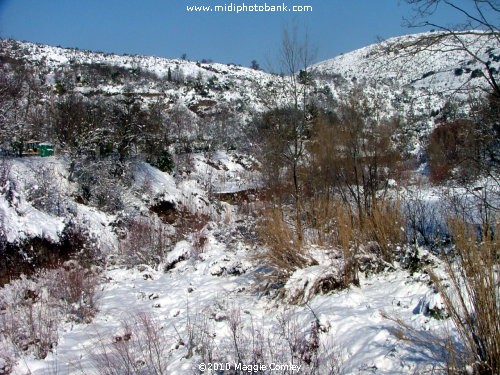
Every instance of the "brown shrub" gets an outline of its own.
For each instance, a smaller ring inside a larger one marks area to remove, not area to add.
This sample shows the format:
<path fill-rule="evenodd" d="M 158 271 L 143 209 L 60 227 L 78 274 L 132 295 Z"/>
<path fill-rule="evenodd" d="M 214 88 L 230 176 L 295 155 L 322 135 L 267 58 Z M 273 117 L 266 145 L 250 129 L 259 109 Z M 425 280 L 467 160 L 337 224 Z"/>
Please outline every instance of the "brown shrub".
<path fill-rule="evenodd" d="M 452 345 L 450 349 L 450 358 L 460 358 L 463 363 L 469 365 L 477 374 L 500 374 L 500 286 L 498 272 L 500 249 L 497 239 L 491 234 L 479 240 L 476 229 L 472 226 L 457 219 L 450 219 L 449 226 L 455 245 L 455 259 L 448 258 L 445 264 L 450 287 L 435 274 L 431 272 L 431 276 L 442 296 L 448 313 L 457 328 L 464 350 Z"/>
<path fill-rule="evenodd" d="M 394 257 L 394 253 L 396 246 L 404 241 L 404 231 L 401 229 L 404 225 L 404 221 L 399 202 L 393 202 L 386 200 L 379 200 L 376 204 L 372 211 L 372 214 L 368 217 L 366 230 L 367 232 L 363 237 L 370 241 L 375 241 L 381 249 L 383 259 L 388 262 L 392 261 Z"/>
<path fill-rule="evenodd" d="M 152 217 L 146 217 L 140 216 L 128 220 L 126 228 L 127 229 L 126 236 L 120 242 L 121 257 L 126 265 L 133 266 L 140 264 L 147 264 L 153 266 L 157 266 L 164 261 L 167 251 L 171 242 L 167 228 L 158 218 Z"/>
<path fill-rule="evenodd" d="M 274 270 L 274 275 L 281 279 L 286 278 L 295 270 L 303 267 L 308 263 L 300 245 L 297 236 L 293 231 L 291 226 L 285 221 L 283 210 L 278 208 L 270 208 L 265 210 L 260 221 L 257 226 L 257 232 L 261 240 L 266 247 L 266 250 L 258 254 L 258 259 L 266 265 L 270 267 Z"/>

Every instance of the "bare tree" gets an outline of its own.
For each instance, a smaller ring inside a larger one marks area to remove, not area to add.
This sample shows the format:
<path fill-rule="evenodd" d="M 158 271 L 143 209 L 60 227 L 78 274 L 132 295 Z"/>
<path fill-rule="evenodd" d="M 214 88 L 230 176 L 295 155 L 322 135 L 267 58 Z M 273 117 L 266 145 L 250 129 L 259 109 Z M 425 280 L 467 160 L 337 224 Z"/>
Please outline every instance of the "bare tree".
<path fill-rule="evenodd" d="M 295 205 L 297 232 L 300 243 L 302 236 L 301 213 L 302 213 L 301 188 L 299 176 L 299 166 L 304 157 L 304 145 L 307 138 L 309 93 L 308 72 L 309 67 L 312 62 L 314 54 L 311 48 L 307 32 L 300 37 L 297 24 L 284 29 L 282 43 L 280 51 L 280 63 L 285 78 L 288 82 L 292 103 L 285 107 L 286 116 L 278 119 L 277 128 L 283 130 L 280 137 L 284 142 L 282 146 L 282 158 L 290 170 L 293 187 L 293 196 Z"/>

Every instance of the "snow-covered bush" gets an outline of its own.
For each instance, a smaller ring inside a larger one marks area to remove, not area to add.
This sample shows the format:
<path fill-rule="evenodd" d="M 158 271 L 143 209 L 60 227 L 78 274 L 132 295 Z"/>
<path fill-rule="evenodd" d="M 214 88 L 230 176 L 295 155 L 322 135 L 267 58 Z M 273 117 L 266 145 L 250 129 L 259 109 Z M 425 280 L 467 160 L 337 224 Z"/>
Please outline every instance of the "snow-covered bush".
<path fill-rule="evenodd" d="M 0 187 L 3 187 L 9 179 L 10 177 L 11 165 L 11 161 L 8 159 L 4 157 L 0 157 Z"/>
<path fill-rule="evenodd" d="M 191 256 L 197 259 L 199 258 L 200 254 L 202 254 L 204 251 L 207 245 L 209 240 L 207 234 L 202 230 L 198 230 L 200 231 L 195 232 L 192 237 L 192 247 Z"/>
<path fill-rule="evenodd" d="M 125 206 L 122 197 L 124 186 L 129 183 L 129 164 L 119 162 L 108 156 L 108 158 L 101 158 L 97 159 L 89 158 L 82 160 L 75 166 L 75 173 L 78 184 L 78 194 L 77 199 L 83 203 L 94 206 L 106 212 L 114 213 L 120 210 Z"/>
<path fill-rule="evenodd" d="M 138 216 L 126 220 L 125 236 L 120 242 L 119 247 L 121 258 L 124 264 L 131 266 L 135 266 L 141 264 L 145 264 L 155 266 L 165 262 L 167 252 L 172 246 L 173 227 L 165 224 L 156 216 Z"/>
<path fill-rule="evenodd" d="M 36 180 L 31 182 L 26 188 L 27 199 L 35 208 L 53 215 L 61 216 L 67 210 L 68 203 L 64 196 L 58 183 L 58 179 L 53 168 L 44 166 L 37 169 L 36 174 Z"/>
<path fill-rule="evenodd" d="M 61 311 L 55 307 L 56 301 L 53 300 L 45 288 L 34 280 L 25 278 L 21 278 L 4 287 L 0 295 L 1 312 L 0 317 L 0 327 L 1 341 L 6 345 L 14 348 L 19 352 L 28 352 L 33 354 L 37 358 L 45 358 L 49 352 L 57 342 L 58 338 L 58 333 L 57 329 L 61 318 Z"/>
<path fill-rule="evenodd" d="M 152 374 L 158 375 L 169 374 L 168 367 L 170 359 L 169 351 L 174 340 L 166 335 L 159 318 L 147 313 L 136 313 L 125 317 L 122 321 L 120 333 L 112 337 L 101 337 L 88 349 L 92 360 L 93 373 L 97 374 L 110 375 L 114 374 L 118 375 L 127 374 L 133 375 Z"/>
<path fill-rule="evenodd" d="M 10 374 L 15 363 L 15 354 L 12 348 L 8 346 L 6 342 L 0 340 L 0 375 L 6 375 Z"/>
<path fill-rule="evenodd" d="M 89 268 L 93 266 L 102 263 L 102 250 L 95 235 L 91 233 L 87 225 L 77 220 L 74 216 L 69 218 L 67 223 L 61 235 L 62 246 L 67 248 L 68 252 L 84 267 Z"/>
<path fill-rule="evenodd" d="M 97 310 L 96 297 L 97 275 L 83 268 L 75 262 L 67 262 L 63 268 L 41 271 L 31 278 L 22 277 L 4 286 L 0 291 L 0 344 L 22 353 L 31 353 L 37 358 L 44 359 L 57 343 L 59 326 L 63 321 L 89 322 Z"/>
<path fill-rule="evenodd" d="M 297 314 L 292 310 L 281 312 L 275 319 L 258 321 L 252 319 L 249 321 L 244 312 L 237 307 L 231 307 L 226 310 L 217 312 L 207 319 L 206 313 L 198 313 L 190 325 L 190 333 L 192 352 L 199 363 L 210 363 L 215 362 L 232 364 L 229 374 L 247 372 L 258 364 L 293 364 L 300 368 L 300 373 L 323 375 L 333 375 L 342 373 L 343 354 L 339 347 L 322 337 L 329 329 L 322 325 L 316 317 L 307 322 L 300 321 Z M 290 370 L 277 368 L 272 371 L 268 369 L 261 372 L 264 374 L 272 373 L 281 374 L 288 374 Z M 216 334 L 213 320 L 223 323 L 224 327 L 223 332 L 219 324 Z M 234 368 L 234 364 L 241 364 L 241 368 Z"/>
<path fill-rule="evenodd" d="M 73 321 L 80 323 L 84 322 L 86 323 L 90 322 L 97 311 L 98 307 L 98 296 L 97 292 L 98 280 L 98 276 L 96 270 L 86 269 L 75 261 L 69 261 L 64 263 L 63 267 L 58 269 L 45 271 L 41 276 L 41 282 L 44 283 L 51 297 L 58 301 L 58 306 L 64 315 L 66 320 Z"/>

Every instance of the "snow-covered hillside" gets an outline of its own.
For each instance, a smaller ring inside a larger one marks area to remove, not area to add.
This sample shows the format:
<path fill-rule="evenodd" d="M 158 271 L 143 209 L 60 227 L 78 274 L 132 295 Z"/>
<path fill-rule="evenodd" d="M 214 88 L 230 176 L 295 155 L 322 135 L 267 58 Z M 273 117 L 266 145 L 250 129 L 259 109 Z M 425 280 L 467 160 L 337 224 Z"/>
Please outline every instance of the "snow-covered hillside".
<path fill-rule="evenodd" d="M 247 112 L 264 110 L 267 104 L 259 92 L 264 87 L 271 87 L 280 83 L 277 77 L 264 72 L 239 66 L 208 62 L 199 62 L 177 59 L 169 59 L 150 56 L 128 55 L 118 55 L 49 46 L 9 40 L 0 40 L 0 54 L 4 59 L 8 57 L 7 62 L 11 59 L 25 62 L 43 75 L 46 84 L 53 85 L 64 80 L 64 75 L 71 71 L 76 74 L 75 89 L 83 94 L 90 95 L 102 94 L 109 95 L 132 92 L 152 101 L 161 98 L 172 104 L 180 104 L 191 108 L 199 106 L 207 110 L 214 106 L 227 107 Z M 116 75 L 110 80 L 98 76 L 97 82 L 93 82 L 89 69 L 107 72 L 108 68 L 116 70 L 110 73 Z M 130 81 L 126 82 L 118 75 L 122 72 L 130 72 Z"/>
<path fill-rule="evenodd" d="M 353 158 L 320 154 L 322 163 L 314 164 L 313 136 L 306 131 L 294 140 L 296 154 L 287 154 L 293 142 L 288 139 L 283 157 L 280 142 L 270 144 L 279 156 L 262 160 L 253 154 L 256 115 L 290 100 L 286 78 L 233 65 L 142 56 L 125 56 L 0 40 L 0 72 L 10 86 L 0 113 L 5 129 L 0 129 L 0 227 L 0 276 L 0 375 L 101 374 L 305 374 L 309 375 L 446 373 L 451 365 L 449 348 L 461 348 L 459 335 L 449 316 L 435 280 L 449 284 L 439 251 L 447 251 L 451 240 L 441 232 L 452 209 L 468 209 L 470 223 L 479 223 L 490 211 L 499 187 L 494 178 L 481 176 L 468 187 L 430 187 L 424 166 L 404 165 L 395 175 L 382 173 L 379 185 L 377 168 L 393 172 L 399 159 L 389 164 L 361 164 L 359 170 L 374 174 L 371 194 L 358 181 L 358 159 L 371 159 L 371 148 L 354 153 Z M 399 47 L 422 37 L 405 35 L 310 66 L 310 99 L 329 116 L 339 103 L 350 98 L 366 98 L 380 121 L 399 115 L 398 135 L 389 134 L 382 154 L 393 153 L 392 141 L 402 134 L 410 144 L 410 152 L 420 152 L 425 134 L 433 127 L 448 100 L 482 93 L 487 86 L 482 66 L 462 51 L 446 50 L 449 40 L 419 53 L 404 53 Z M 500 47 L 479 36 L 469 44 L 497 73 L 500 69 Z M 56 156 L 40 157 L 22 147 L 33 137 L 54 137 Z M 285 162 L 267 175 L 279 193 L 264 189 L 267 161 Z M 370 138 L 361 131 L 353 135 L 353 150 Z M 342 134 L 323 133 L 345 141 L 348 125 Z M 323 190 L 315 190 L 315 181 L 325 177 Z M 293 167 L 295 188 L 286 175 Z M 339 142 L 332 150 L 351 149 Z"/>
<path fill-rule="evenodd" d="M 283 82 L 278 76 L 244 67 L 210 62 L 200 62 L 135 55 L 118 55 L 49 46 L 9 40 L 0 40 L 0 55 L 7 63 L 13 59 L 26 62 L 44 75 L 46 84 L 53 85 L 62 80 L 65 72 L 74 71 L 76 75 L 75 90 L 88 95 L 104 94 L 113 95 L 132 91 L 150 100 L 161 98 L 172 104 L 181 104 L 198 114 L 204 111 L 210 112 L 225 107 L 239 112 L 243 115 L 253 111 L 261 111 L 282 100 L 287 91 L 283 89 Z M 384 104 L 380 106 L 387 115 L 402 114 L 412 111 L 416 114 L 428 115 L 432 112 L 437 113 L 450 97 L 464 97 L 474 91 L 478 93 L 487 87 L 485 66 L 477 61 L 487 62 L 497 75 L 500 70 L 500 47 L 496 40 L 480 34 L 460 37 L 471 52 L 469 53 L 451 37 L 442 40 L 432 46 L 417 48 L 414 42 L 422 38 L 440 34 L 427 33 L 394 38 L 356 50 L 311 66 L 310 70 L 314 79 L 315 95 L 324 95 L 325 84 L 334 100 L 343 98 L 356 87 L 376 96 Z M 115 71 L 116 79 L 92 82 L 85 76 L 88 66 L 106 69 L 117 68 L 132 72 L 132 78 L 128 84 Z M 150 74 L 144 78 L 136 78 L 145 73 Z M 472 58 L 471 53 L 478 57 Z"/>

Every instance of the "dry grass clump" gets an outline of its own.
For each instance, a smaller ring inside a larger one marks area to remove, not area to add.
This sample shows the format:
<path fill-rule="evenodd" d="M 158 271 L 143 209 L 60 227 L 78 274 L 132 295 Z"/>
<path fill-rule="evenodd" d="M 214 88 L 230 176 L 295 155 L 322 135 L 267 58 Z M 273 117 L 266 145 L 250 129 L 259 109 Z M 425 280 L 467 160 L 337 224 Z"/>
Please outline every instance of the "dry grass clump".
<path fill-rule="evenodd" d="M 395 202 L 387 200 L 379 200 L 372 210 L 371 214 L 367 216 L 367 223 L 366 232 L 363 236 L 369 241 L 375 241 L 381 249 L 383 259 L 389 263 L 393 260 L 396 246 L 404 241 L 404 232 L 401 228 L 404 226 L 404 221 L 399 202 Z"/>
<path fill-rule="evenodd" d="M 301 244 L 293 230 L 291 225 L 286 222 L 283 210 L 278 208 L 270 208 L 265 210 L 257 227 L 257 232 L 260 238 L 266 247 L 266 250 L 258 254 L 258 259 L 268 266 L 275 270 L 274 275 L 280 278 L 286 278 L 294 271 L 303 267 L 309 263 L 301 247 Z"/>
<path fill-rule="evenodd" d="M 335 254 L 341 253 L 342 262 L 337 261 L 338 256 L 332 264 L 341 265 L 343 277 L 342 286 L 358 283 L 358 271 L 379 271 L 388 265 L 394 259 L 396 247 L 404 241 L 404 233 L 401 228 L 403 221 L 399 203 L 387 200 L 378 200 L 370 211 L 360 213 L 351 205 L 339 200 L 322 197 L 310 200 L 305 208 L 304 223 L 303 227 L 306 235 L 300 239 L 293 219 L 287 220 L 290 215 L 282 208 L 272 207 L 264 211 L 257 227 L 257 233 L 266 248 L 257 255 L 259 261 L 274 270 L 274 275 L 278 274 L 282 282 L 286 279 L 296 270 L 317 263 L 304 249 L 307 245 L 318 245 L 327 249 L 336 249 Z"/>
<path fill-rule="evenodd" d="M 449 286 L 432 272 L 431 276 L 442 296 L 448 313 L 455 325 L 464 348 L 463 350 L 453 345 L 450 357 L 458 358 L 476 373 L 481 374 L 500 374 L 500 287 L 499 270 L 500 248 L 497 240 L 492 233 L 482 238 L 478 238 L 478 233 L 475 227 L 457 219 L 450 219 L 449 226 L 455 246 L 453 254 L 455 259 L 448 258 L 445 263 Z"/>

